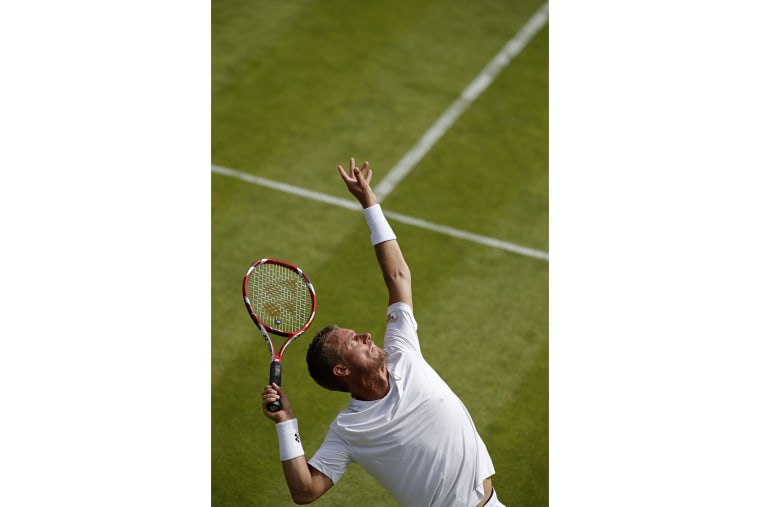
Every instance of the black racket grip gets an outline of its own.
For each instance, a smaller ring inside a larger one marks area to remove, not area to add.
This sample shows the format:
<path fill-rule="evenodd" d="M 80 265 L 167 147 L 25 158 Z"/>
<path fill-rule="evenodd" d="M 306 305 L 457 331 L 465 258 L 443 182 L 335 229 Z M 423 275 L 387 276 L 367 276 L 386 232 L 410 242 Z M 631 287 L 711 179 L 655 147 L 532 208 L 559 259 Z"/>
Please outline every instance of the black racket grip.
<path fill-rule="evenodd" d="M 273 361 L 270 365 L 270 371 L 269 384 L 275 383 L 279 386 L 281 385 L 281 376 L 282 366 L 281 362 L 277 361 Z M 276 412 L 281 409 L 281 405 L 279 400 L 275 400 L 274 402 L 267 404 L 267 410 L 271 412 Z"/>

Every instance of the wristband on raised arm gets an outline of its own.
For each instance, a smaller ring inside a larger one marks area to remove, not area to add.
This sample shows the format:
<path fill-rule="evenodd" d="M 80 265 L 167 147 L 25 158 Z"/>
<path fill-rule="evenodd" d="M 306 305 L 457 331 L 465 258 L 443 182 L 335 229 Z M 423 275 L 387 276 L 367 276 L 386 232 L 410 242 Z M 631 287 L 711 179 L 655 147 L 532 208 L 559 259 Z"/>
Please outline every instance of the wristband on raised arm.
<path fill-rule="evenodd" d="M 373 245 L 396 239 L 396 236 L 390 225 L 385 217 L 379 204 L 376 204 L 363 210 L 365 218 L 369 227 L 371 239 Z"/>

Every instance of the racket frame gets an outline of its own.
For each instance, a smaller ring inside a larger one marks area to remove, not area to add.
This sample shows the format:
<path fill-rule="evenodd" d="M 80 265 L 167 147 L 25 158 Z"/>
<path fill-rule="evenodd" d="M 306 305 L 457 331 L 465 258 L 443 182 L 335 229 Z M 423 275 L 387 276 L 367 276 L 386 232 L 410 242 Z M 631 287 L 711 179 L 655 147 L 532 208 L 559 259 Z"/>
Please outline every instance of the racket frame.
<path fill-rule="evenodd" d="M 269 350 L 271 359 L 269 384 L 281 385 L 282 365 L 282 357 L 287 347 L 309 328 L 313 321 L 316 311 L 316 294 L 312 283 L 308 276 L 298 267 L 290 263 L 281 260 L 269 258 L 263 258 L 256 261 L 249 266 L 243 281 L 242 291 L 245 305 L 248 312 L 253 321 L 259 329 Z M 308 321 L 298 330 L 289 332 L 274 328 L 266 324 L 256 315 L 248 295 L 248 283 L 249 279 L 256 269 L 267 263 L 276 264 L 286 268 L 294 272 L 302 278 L 308 288 L 311 299 L 312 309 Z M 280 348 L 276 349 L 270 337 L 270 333 L 286 338 Z M 280 400 L 267 404 L 267 409 L 271 412 L 275 412 L 281 409 Z"/>

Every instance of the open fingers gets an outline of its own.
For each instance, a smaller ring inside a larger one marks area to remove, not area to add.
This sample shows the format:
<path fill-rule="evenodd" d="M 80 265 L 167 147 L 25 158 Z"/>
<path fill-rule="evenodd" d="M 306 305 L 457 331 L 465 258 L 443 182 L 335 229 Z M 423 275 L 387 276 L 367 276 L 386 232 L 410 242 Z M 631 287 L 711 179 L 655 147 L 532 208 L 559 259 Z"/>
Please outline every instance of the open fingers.
<path fill-rule="evenodd" d="M 368 185 L 369 184 L 372 178 L 372 171 L 369 167 L 369 162 L 365 161 L 359 172 L 359 173 L 365 181 Z"/>
<path fill-rule="evenodd" d="M 344 181 L 348 183 L 352 178 L 349 176 L 341 165 L 338 165 L 338 169 Z"/>
<path fill-rule="evenodd" d="M 369 167 L 369 162 L 366 160 L 361 168 L 354 166 L 352 173 L 356 179 L 356 181 L 363 185 L 370 183 L 372 176 L 372 171 Z"/>
<path fill-rule="evenodd" d="M 355 159 L 351 157 L 349 164 L 349 168 L 348 173 L 339 163 L 338 166 L 339 172 L 346 183 L 357 181 L 356 176 L 356 170 Z"/>
<path fill-rule="evenodd" d="M 337 167 L 340 173 L 345 182 L 354 182 L 369 183 L 372 178 L 372 171 L 369 167 L 369 162 L 365 161 L 361 168 L 357 167 L 354 158 L 351 158 L 350 160 L 348 173 L 339 163 Z"/>

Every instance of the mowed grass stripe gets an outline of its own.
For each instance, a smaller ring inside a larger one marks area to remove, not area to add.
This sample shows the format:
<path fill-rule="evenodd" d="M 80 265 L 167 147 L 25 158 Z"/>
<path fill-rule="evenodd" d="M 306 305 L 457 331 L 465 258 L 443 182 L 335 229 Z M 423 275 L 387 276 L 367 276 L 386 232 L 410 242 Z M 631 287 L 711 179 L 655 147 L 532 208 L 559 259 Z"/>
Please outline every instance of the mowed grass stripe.
<path fill-rule="evenodd" d="M 546 25 L 510 65 L 460 118 L 456 123 L 384 202 L 385 207 L 411 216 L 422 216 L 429 221 L 478 234 L 507 239 L 511 242 L 549 252 L 548 103 L 548 59 L 549 25 Z"/>
<path fill-rule="evenodd" d="M 461 115 L 480 95 L 493 81 L 496 77 L 548 21 L 549 8 L 548 3 L 542 6 L 526 23 L 501 49 L 496 55 L 464 90 L 460 95 L 426 132 L 422 137 L 387 174 L 375 188 L 375 193 L 379 201 L 383 200 L 409 173 L 414 167 L 457 120 Z"/>
<path fill-rule="evenodd" d="M 245 7 L 251 2 L 224 0 L 214 3 L 213 43 L 212 60 L 217 63 L 212 86 L 212 163 L 329 193 L 333 187 L 317 170 L 352 155 L 370 157 L 376 168 L 390 168 L 408 151 L 504 44 L 544 2 L 529 1 L 514 3 L 496 2 L 492 0 L 420 2 L 394 0 L 387 2 L 258 2 L 256 8 Z M 269 27 L 270 18 L 275 25 L 286 19 L 287 24 Z M 228 28 L 239 32 L 236 37 L 226 32 Z"/>

